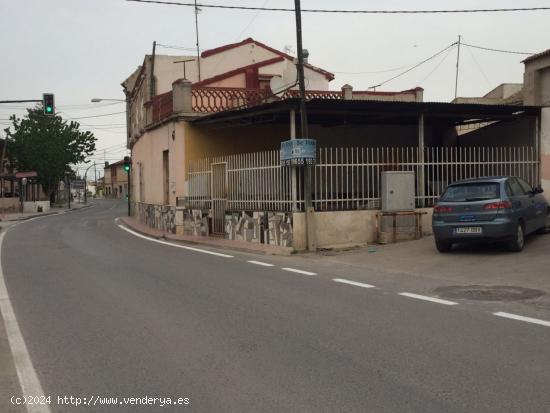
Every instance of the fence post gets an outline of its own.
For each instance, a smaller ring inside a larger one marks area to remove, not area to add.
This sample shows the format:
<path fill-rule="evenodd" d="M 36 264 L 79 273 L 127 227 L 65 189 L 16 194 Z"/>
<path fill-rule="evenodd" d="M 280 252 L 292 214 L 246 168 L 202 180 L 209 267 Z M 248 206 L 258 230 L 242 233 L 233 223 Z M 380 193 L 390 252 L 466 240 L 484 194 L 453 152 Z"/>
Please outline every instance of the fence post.
<path fill-rule="evenodd" d="M 425 168 L 424 161 L 424 150 L 425 146 L 424 137 L 424 113 L 420 113 L 418 121 L 418 160 L 419 166 L 418 170 L 419 174 L 418 178 L 418 194 L 420 198 L 420 206 L 423 207 L 425 206 L 425 181 L 424 172 Z"/>
<path fill-rule="evenodd" d="M 298 212 L 297 199 L 297 171 L 295 166 L 290 166 L 291 170 L 291 185 L 292 207 L 292 212 Z M 290 136 L 291 140 L 296 139 L 296 131 L 295 110 L 291 108 L 290 115 Z"/>

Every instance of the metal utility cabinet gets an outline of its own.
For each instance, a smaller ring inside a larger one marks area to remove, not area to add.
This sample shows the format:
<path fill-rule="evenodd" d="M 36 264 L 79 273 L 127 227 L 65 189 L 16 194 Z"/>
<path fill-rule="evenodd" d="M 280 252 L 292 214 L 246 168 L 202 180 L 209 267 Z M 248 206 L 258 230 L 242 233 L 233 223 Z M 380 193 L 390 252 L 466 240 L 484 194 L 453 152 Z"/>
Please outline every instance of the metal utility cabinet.
<path fill-rule="evenodd" d="M 414 211 L 415 207 L 415 175 L 413 171 L 388 171 L 382 172 L 381 185 L 381 193 L 382 211 L 385 212 L 408 211 Z"/>

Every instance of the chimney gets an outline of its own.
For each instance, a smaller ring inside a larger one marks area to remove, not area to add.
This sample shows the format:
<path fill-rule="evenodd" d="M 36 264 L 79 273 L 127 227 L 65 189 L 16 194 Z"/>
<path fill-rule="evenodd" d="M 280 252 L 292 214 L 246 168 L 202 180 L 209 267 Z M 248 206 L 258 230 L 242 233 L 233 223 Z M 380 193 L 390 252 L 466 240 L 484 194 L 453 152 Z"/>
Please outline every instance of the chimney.
<path fill-rule="evenodd" d="M 341 87 L 344 101 L 345 100 L 353 100 L 353 88 L 351 85 L 347 84 L 346 84 Z"/>
<path fill-rule="evenodd" d="M 192 112 L 192 82 L 188 80 L 184 79 L 178 79 L 172 83 L 172 94 L 173 104 L 172 102 L 173 109 L 173 113 L 188 113 Z"/>

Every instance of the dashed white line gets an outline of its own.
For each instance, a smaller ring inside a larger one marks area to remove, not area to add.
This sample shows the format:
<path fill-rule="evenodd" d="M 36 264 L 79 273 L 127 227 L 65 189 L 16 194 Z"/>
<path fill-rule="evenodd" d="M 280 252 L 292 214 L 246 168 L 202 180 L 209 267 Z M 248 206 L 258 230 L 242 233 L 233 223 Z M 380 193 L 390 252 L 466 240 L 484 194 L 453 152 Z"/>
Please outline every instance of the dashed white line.
<path fill-rule="evenodd" d="M 497 316 L 526 322 L 541 325 L 548 327 L 550 327 L 550 321 L 547 321 L 539 319 L 528 317 L 513 314 L 504 312 L 495 312 L 497 313 L 493 313 L 493 315 Z"/>
<path fill-rule="evenodd" d="M 14 312 L 11 303 L 5 283 L 1 265 L 1 256 L 0 258 L 0 312 L 3 319 L 17 374 L 23 395 L 27 396 L 31 395 L 37 398 L 44 397 L 44 393 L 29 355 Z M 49 413 L 50 409 L 48 405 L 34 404 L 27 404 L 26 407 L 28 413 Z M 0 236 L 0 252 L 5 233 L 5 231 Z"/>
<path fill-rule="evenodd" d="M 366 288 L 375 288 L 375 286 L 373 285 L 362 283 L 344 279 L 336 278 L 332 280 L 335 282 L 342 283 L 351 285 Z"/>
<path fill-rule="evenodd" d="M 118 227 L 140 238 L 145 239 L 149 241 L 154 242 L 161 244 L 184 249 L 197 252 L 203 253 L 216 256 L 228 258 L 234 258 L 234 256 L 226 254 L 219 253 L 207 250 L 191 247 L 172 243 L 151 238 L 140 234 L 121 225 L 117 224 Z"/>
<path fill-rule="evenodd" d="M 404 293 L 399 293 L 399 295 L 407 297 L 412 298 L 428 301 L 445 305 L 457 305 L 458 303 L 452 301 L 444 300 L 432 297 L 421 295 L 411 293 L 403 292 Z"/>
<path fill-rule="evenodd" d="M 283 267 L 282 270 L 301 274 L 306 275 L 317 275 L 317 273 L 301 270 L 287 267 Z"/>
<path fill-rule="evenodd" d="M 259 261 L 252 260 L 248 260 L 247 262 L 253 264 L 267 267 L 271 267 L 275 265 L 272 264 Z"/>

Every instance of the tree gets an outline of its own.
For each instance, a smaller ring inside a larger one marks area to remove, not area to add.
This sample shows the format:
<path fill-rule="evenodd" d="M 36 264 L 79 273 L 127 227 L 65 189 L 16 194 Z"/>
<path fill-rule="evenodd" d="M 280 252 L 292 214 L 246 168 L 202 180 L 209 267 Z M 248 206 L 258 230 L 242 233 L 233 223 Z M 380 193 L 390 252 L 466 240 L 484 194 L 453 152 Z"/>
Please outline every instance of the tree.
<path fill-rule="evenodd" d="M 65 173 L 71 171 L 70 165 L 83 163 L 88 156 L 94 153 L 96 138 L 90 131 L 81 132 L 79 123 L 74 121 L 66 122 L 59 116 L 45 116 L 41 106 L 32 109 L 28 109 L 25 117 L 21 119 L 13 115 L 9 118 L 13 125 L 6 129 L 7 155 L 11 167 L 21 171 L 36 171 L 38 181 L 42 186 L 43 190 L 53 199 L 59 182 L 64 179 Z"/>

